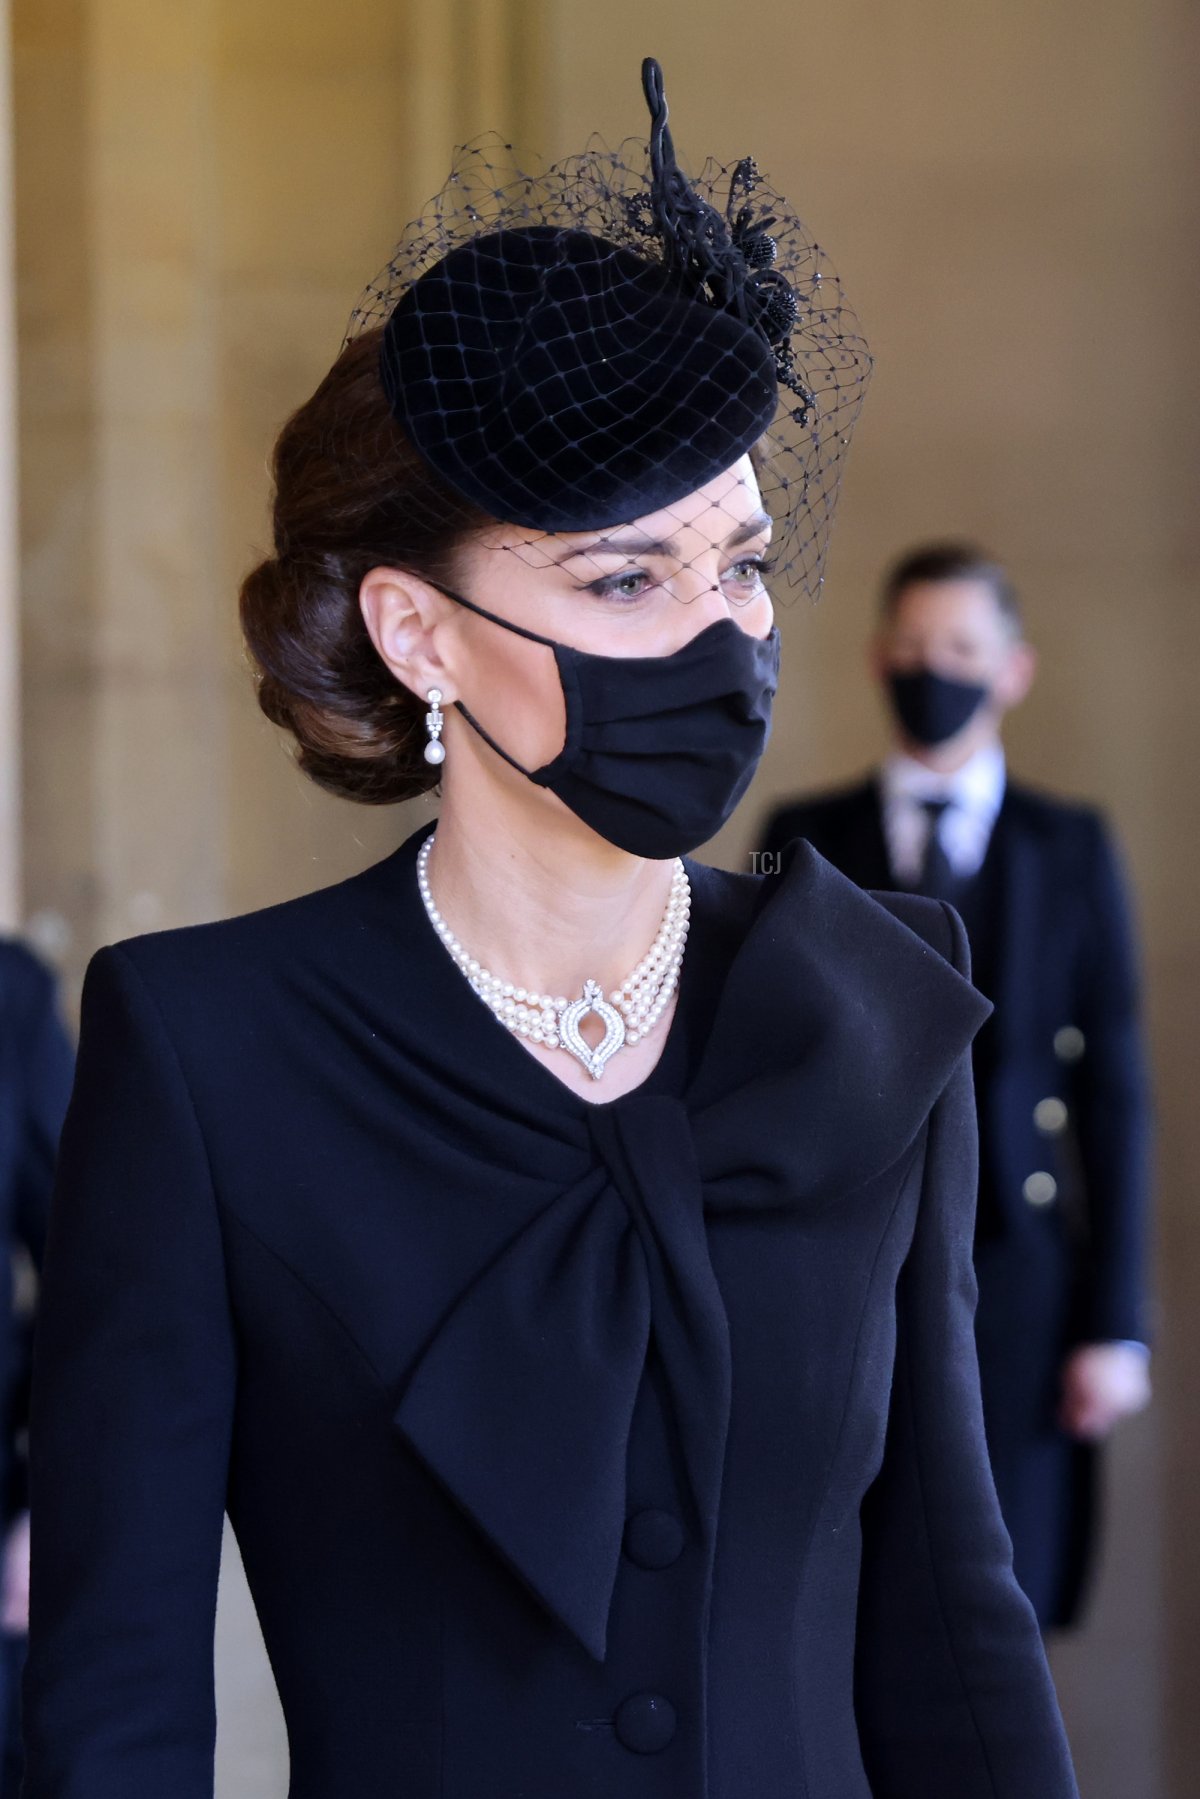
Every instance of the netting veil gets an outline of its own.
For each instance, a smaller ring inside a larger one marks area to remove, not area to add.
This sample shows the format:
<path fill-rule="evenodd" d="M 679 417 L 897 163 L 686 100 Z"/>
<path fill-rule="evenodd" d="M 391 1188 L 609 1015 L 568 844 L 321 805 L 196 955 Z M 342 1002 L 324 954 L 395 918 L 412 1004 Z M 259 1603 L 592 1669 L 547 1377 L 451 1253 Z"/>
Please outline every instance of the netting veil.
<path fill-rule="evenodd" d="M 611 530 L 654 515 L 657 540 L 668 540 L 672 508 L 703 490 L 711 504 L 688 512 L 716 549 L 744 524 L 747 454 L 774 531 L 767 561 L 781 595 L 789 587 L 819 593 L 835 502 L 871 365 L 870 352 L 825 251 L 748 157 L 727 168 L 709 160 L 693 179 L 676 162 L 659 65 L 647 58 L 642 80 L 652 119 L 648 143 L 629 140 L 614 151 L 593 137 L 581 153 L 532 174 L 514 166 L 511 146 L 490 133 L 457 150 L 444 188 L 409 227 L 352 312 L 345 339 L 380 330 L 380 374 L 391 412 L 435 476 L 495 520 L 524 529 L 517 546 L 526 557 L 551 556 L 565 534 Z M 667 555 L 653 573 L 683 599 L 695 595 L 683 565 L 697 566 L 694 529 L 671 569 Z M 611 555 L 595 562 L 611 574 Z"/>

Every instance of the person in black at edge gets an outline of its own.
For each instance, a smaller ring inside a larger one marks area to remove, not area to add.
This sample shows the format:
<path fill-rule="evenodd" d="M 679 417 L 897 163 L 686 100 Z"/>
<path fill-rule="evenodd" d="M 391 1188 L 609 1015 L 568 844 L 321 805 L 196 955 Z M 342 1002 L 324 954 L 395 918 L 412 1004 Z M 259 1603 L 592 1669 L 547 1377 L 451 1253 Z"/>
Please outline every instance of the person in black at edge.
<path fill-rule="evenodd" d="M 22 1252 L 32 1272 L 42 1267 L 55 1156 L 72 1082 L 74 1051 L 60 1016 L 56 977 L 37 955 L 15 937 L 0 937 L 0 1194 L 4 1245 L 9 1258 Z M 26 1441 L 28 1427 L 31 1347 L 34 1316 L 27 1289 L 6 1277 L 0 1284 L 0 1392 L 3 1396 L 3 1429 L 0 1433 L 0 1486 L 4 1547 L 0 1609 L 0 1799 L 17 1799 L 22 1772 L 19 1709 L 21 1671 L 28 1643 L 29 1522 Z"/>
<path fill-rule="evenodd" d="M 980 1290 L 976 1326 L 988 1442 L 1017 1574 L 1045 1629 L 1070 1627 L 1081 1619 L 1094 1546 L 1099 1445 L 1120 1418 L 1145 1406 L 1149 1397 L 1146 1267 L 1151 1115 L 1139 1013 L 1137 960 L 1129 905 L 1109 829 L 1095 808 L 1064 802 L 1008 778 L 1000 735 L 1004 714 L 1027 693 L 1036 669 L 1012 581 L 998 563 L 968 543 L 921 546 L 898 561 L 886 577 L 872 662 L 894 719 L 895 747 L 878 772 L 848 788 L 781 805 L 768 821 L 761 846 L 772 854 L 802 837 L 864 888 L 933 893 L 955 906 L 968 926 L 975 982 L 996 1006 L 974 1043 L 981 1144 L 981 1179 L 975 1257 Z"/>
<path fill-rule="evenodd" d="M 234 920 L 138 937 L 98 951 L 86 976 L 79 1071 L 55 1187 L 33 1382 L 31 1615 L 25 1799 L 210 1799 L 214 1773 L 213 1621 L 224 1507 L 236 1531 L 286 1717 L 295 1799 L 757 1799 L 798 1792 L 863 1799 L 1074 1799 L 1076 1786 L 1034 1612 L 1016 1582 L 986 1454 L 971 1318 L 975 1140 L 969 1044 L 986 1014 L 955 913 L 920 897 L 876 901 L 804 848 L 772 879 L 712 870 L 690 855 L 728 819 L 764 749 L 781 645 L 763 575 L 772 561 L 816 585 L 822 531 L 868 363 L 829 263 L 749 161 L 692 183 L 675 164 L 658 66 L 648 59 L 649 177 L 598 148 L 534 182 L 496 171 L 504 146 L 469 151 L 429 224 L 401 245 L 334 366 L 275 449 L 274 552 L 242 585 L 242 615 L 269 716 L 289 723 L 311 775 L 358 801 L 389 802 L 441 785 L 442 809 L 381 862 L 327 889 Z"/>

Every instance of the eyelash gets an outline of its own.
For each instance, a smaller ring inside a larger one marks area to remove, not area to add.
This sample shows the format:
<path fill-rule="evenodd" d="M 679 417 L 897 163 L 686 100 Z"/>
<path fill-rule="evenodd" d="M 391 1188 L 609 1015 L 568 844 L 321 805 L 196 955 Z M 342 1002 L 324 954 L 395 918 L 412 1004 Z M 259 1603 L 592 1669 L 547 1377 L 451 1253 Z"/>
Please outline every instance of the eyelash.
<path fill-rule="evenodd" d="M 636 579 L 651 581 L 647 571 L 636 569 L 600 579 L 593 583 L 587 584 L 584 590 L 601 598 L 616 598 L 631 603 L 643 596 L 644 588 L 635 594 L 621 594 L 620 583 Z M 774 559 L 754 556 L 739 559 L 731 568 L 752 568 L 760 580 L 766 578 L 775 570 L 777 563 Z"/>

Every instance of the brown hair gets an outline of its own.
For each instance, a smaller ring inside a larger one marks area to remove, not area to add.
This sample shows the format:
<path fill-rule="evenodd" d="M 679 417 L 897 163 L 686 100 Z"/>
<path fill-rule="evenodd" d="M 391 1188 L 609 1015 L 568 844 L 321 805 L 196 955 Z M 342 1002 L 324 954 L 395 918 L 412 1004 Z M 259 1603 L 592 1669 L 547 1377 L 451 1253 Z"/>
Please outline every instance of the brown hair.
<path fill-rule="evenodd" d="M 988 585 L 1003 616 L 1016 637 L 1023 634 L 1022 608 L 1013 582 L 1004 566 L 973 543 L 961 541 L 942 541 L 919 546 L 905 553 L 887 571 L 881 589 L 881 612 L 886 619 L 893 614 L 900 596 L 909 587 L 920 584 L 967 580 L 981 581 Z"/>
<path fill-rule="evenodd" d="M 351 340 L 310 398 L 284 423 L 271 456 L 273 553 L 247 574 L 239 593 L 240 619 L 256 677 L 258 703 L 266 716 L 295 737 L 299 767 L 324 789 L 362 803 L 387 804 L 415 796 L 436 784 L 439 770 L 423 760 L 425 702 L 395 678 L 374 647 L 359 606 L 362 577 L 374 566 L 394 566 L 432 581 L 453 585 L 455 554 L 469 535 L 489 522 L 486 515 L 435 477 L 411 445 L 388 409 L 378 374 L 380 326 Z"/>

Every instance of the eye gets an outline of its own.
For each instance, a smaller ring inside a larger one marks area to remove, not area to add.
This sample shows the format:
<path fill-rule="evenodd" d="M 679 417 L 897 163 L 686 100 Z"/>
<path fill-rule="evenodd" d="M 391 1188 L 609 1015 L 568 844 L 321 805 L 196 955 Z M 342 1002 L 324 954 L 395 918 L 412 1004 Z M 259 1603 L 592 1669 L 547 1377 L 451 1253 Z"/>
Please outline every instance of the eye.
<path fill-rule="evenodd" d="M 630 601 L 640 598 L 652 583 L 649 573 L 642 569 L 633 568 L 619 574 L 605 577 L 586 585 L 585 590 L 602 598 L 614 598 L 619 600 Z"/>
<path fill-rule="evenodd" d="M 777 561 L 762 555 L 744 557 L 732 565 L 727 573 L 734 576 L 739 583 L 746 585 L 754 585 L 762 582 L 777 568 Z"/>

